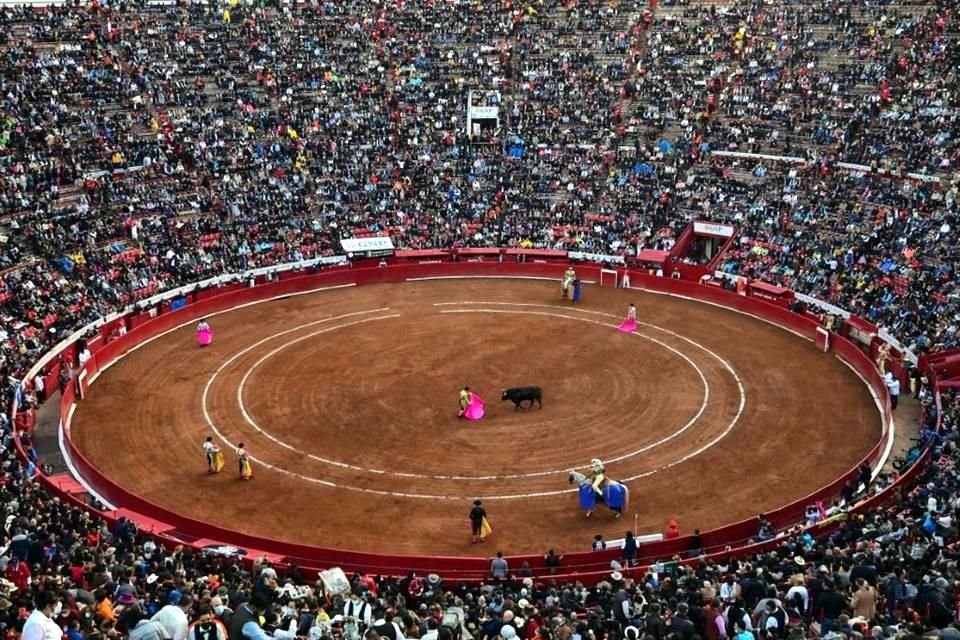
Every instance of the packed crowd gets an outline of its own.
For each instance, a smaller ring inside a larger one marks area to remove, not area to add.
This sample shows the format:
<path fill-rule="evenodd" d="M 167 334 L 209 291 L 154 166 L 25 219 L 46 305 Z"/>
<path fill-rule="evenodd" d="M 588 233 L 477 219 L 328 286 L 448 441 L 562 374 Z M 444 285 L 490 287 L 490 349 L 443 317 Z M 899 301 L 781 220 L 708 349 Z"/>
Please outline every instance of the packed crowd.
<path fill-rule="evenodd" d="M 803 177 L 812 183 L 789 192 L 795 206 L 770 206 L 758 199 L 738 213 L 739 245 L 724 258 L 722 270 L 780 284 L 834 303 L 888 330 L 917 354 L 958 347 L 958 295 L 955 268 L 958 235 L 955 220 L 956 186 L 943 193 L 928 183 L 894 180 L 843 171 L 828 175 Z M 750 195 L 764 193 L 772 182 L 789 182 L 793 179 L 781 172 L 772 172 L 749 188 Z"/>
<path fill-rule="evenodd" d="M 720 267 L 822 297 L 884 326 L 919 352 L 957 346 L 956 203 L 958 30 L 954 6 L 947 2 L 769 0 L 750 3 L 518 0 L 433 2 L 347 0 L 296 7 L 265 2 L 187 3 L 102 2 L 39 9 L 0 7 L 0 363 L 7 399 L 37 356 L 70 330 L 159 290 L 222 273 L 339 253 L 341 237 L 388 234 L 399 247 L 519 245 L 626 255 L 663 241 L 695 218 L 734 222 L 741 236 Z M 759 557 L 702 562 L 688 569 L 667 558 L 630 580 L 619 561 L 596 589 L 554 582 L 520 567 L 480 588 L 447 583 L 432 575 L 395 580 L 355 575 L 348 595 L 260 564 L 248 573 L 233 559 L 162 549 L 127 522 L 110 532 L 101 521 L 44 493 L 15 458 L 10 418 L 0 410 L 0 495 L 6 512 L 0 556 L 0 626 L 27 639 L 129 637 L 136 640 L 262 640 L 262 629 L 277 638 L 538 640 L 795 638 L 814 633 L 840 638 L 929 635 L 958 640 L 957 482 L 959 400 L 944 397 L 943 435 L 924 430 L 938 451 L 917 489 L 895 508 L 849 520 L 826 541 L 789 531 L 776 551 Z M 499 110 L 497 125 L 466 131 L 466 97 L 471 91 Z M 937 418 L 935 406 L 925 397 L 927 421 Z"/>
<path fill-rule="evenodd" d="M 137 640 L 262 640 L 266 638 L 325 640 L 400 640 L 407 637 L 428 640 L 626 640 L 764 639 L 957 638 L 960 588 L 957 542 L 960 486 L 957 473 L 960 396 L 949 394 L 943 398 L 945 432 L 934 442 L 934 462 L 924 469 L 917 488 L 895 505 L 856 517 L 835 514 L 842 525 L 826 539 L 817 540 L 800 528 L 782 533 L 773 551 L 747 558 L 699 557 L 701 542 L 692 537 L 690 554 L 660 559 L 646 557 L 641 545 L 625 545 L 622 557 L 610 561 L 609 574 L 594 587 L 562 579 L 564 558 L 549 551 L 538 576 L 525 564 L 515 567 L 498 553 L 485 584 L 465 584 L 433 574 L 391 578 L 361 574 L 308 578 L 296 567 L 279 569 L 260 559 L 249 569 L 227 552 L 203 553 L 182 548 L 166 549 L 123 519 L 112 530 L 87 512 L 54 499 L 30 482 L 12 456 L 9 430 L 4 435 L 4 482 L 0 487 L 6 514 L 4 544 L 0 558 L 0 625 L 10 638 L 29 640 L 128 638 Z M 638 560 L 650 568 L 637 572 Z"/>
<path fill-rule="evenodd" d="M 683 116 L 676 146 L 694 155 L 713 151 L 675 192 L 691 216 L 723 219 L 737 224 L 741 238 L 722 266 L 725 271 L 774 282 L 825 299 L 882 326 L 916 352 L 957 347 L 956 230 L 957 94 L 949 89 L 960 53 L 949 45 L 958 35 L 956 17 L 947 2 L 908 6 L 901 3 L 798 2 L 785 9 L 775 3 L 720 6 L 713 3 L 683 3 L 664 12 L 650 35 L 651 47 L 659 51 L 642 77 L 654 85 L 671 87 L 652 102 L 642 99 L 635 111 L 674 122 Z M 748 152 L 767 156 L 717 161 L 716 152 Z"/>
<path fill-rule="evenodd" d="M 389 234 L 400 247 L 518 244 L 616 254 L 662 243 L 694 217 L 735 220 L 743 227 L 742 256 L 733 255 L 727 269 L 781 282 L 841 302 L 923 347 L 953 344 L 951 271 L 952 231 L 955 94 L 947 89 L 957 54 L 947 45 L 957 29 L 946 4 L 776 2 L 759 4 L 596 2 L 397 3 L 374 10 L 363 0 L 298 8 L 287 5 L 126 3 L 32 9 L 7 6 L 0 10 L 6 71 L 0 200 L 1 313 L 6 323 L 4 377 L 12 376 L 46 343 L 72 326 L 173 284 L 246 268 L 337 253 L 343 236 Z M 839 162 L 862 163 L 878 170 L 932 174 L 942 181 L 940 188 L 840 170 Z M 469 92 L 500 109 L 496 125 L 467 133 L 464 111 Z M 805 166 L 727 158 L 717 151 L 762 152 L 803 159 Z"/>

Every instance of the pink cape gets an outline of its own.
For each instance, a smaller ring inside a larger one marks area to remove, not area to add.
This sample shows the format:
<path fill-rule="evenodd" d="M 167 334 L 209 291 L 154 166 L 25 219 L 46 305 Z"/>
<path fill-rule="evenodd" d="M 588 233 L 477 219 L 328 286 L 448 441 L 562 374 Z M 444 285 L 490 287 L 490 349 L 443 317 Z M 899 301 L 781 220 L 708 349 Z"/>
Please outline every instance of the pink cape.
<path fill-rule="evenodd" d="M 637 327 L 637 321 L 634 319 L 626 319 L 618 326 L 618 330 L 623 332 L 630 333 L 636 331 Z"/>
<path fill-rule="evenodd" d="M 206 346 L 212 343 L 213 339 L 213 331 L 210 329 L 199 330 L 197 335 L 200 346 Z"/>
<path fill-rule="evenodd" d="M 469 420 L 480 420 L 485 414 L 485 403 L 478 395 L 474 394 L 470 403 L 464 412 L 463 417 Z"/>

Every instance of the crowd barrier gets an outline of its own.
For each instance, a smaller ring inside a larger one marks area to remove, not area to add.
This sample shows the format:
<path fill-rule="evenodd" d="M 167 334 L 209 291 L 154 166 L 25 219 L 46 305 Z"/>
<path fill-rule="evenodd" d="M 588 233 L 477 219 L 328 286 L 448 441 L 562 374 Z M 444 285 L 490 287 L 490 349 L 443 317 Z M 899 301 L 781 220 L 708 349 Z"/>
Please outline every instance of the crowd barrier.
<path fill-rule="evenodd" d="M 85 489 L 91 487 L 116 509 L 99 514 L 112 522 L 122 517 L 134 520 L 164 544 L 227 545 L 247 550 L 247 560 L 265 554 L 279 564 L 295 564 L 307 572 L 338 566 L 367 573 L 400 575 L 412 570 L 420 573 L 435 572 L 450 580 L 473 581 L 485 578 L 490 567 L 488 558 L 400 556 L 315 547 L 261 538 L 186 517 L 154 504 L 117 485 L 101 474 L 74 445 L 68 430 L 78 389 L 93 381 L 101 371 L 143 341 L 171 329 L 244 304 L 334 287 L 400 282 L 412 279 L 473 277 L 559 280 L 567 265 L 547 262 L 451 262 L 384 265 L 369 261 L 365 264 L 257 275 L 254 283 L 233 282 L 185 291 L 182 296 L 104 322 L 86 342 L 91 356 L 79 374 L 84 384 L 65 387 L 60 406 L 62 448 L 85 486 L 61 482 L 38 473 L 37 479 L 49 489 L 86 508 Z M 811 494 L 766 514 L 779 531 L 803 521 L 807 506 L 821 500 L 829 503 L 858 475 L 861 462 L 878 468 L 888 456 L 893 437 L 893 419 L 886 387 L 869 353 L 839 334 L 832 335 L 831 349 L 860 375 L 879 400 L 883 425 L 883 437 L 852 470 Z M 693 299 L 749 314 L 813 340 L 819 324 L 813 316 L 792 312 L 777 302 L 688 281 L 655 277 L 621 268 L 621 275 L 628 274 L 633 288 Z M 756 543 L 757 521 L 753 518 L 701 533 L 704 554 L 725 556 L 761 551 L 780 544 L 777 540 Z M 559 581 L 568 576 L 589 583 L 609 574 L 609 562 L 621 554 L 617 549 L 596 553 L 566 553 L 563 572 L 550 577 Z M 688 555 L 690 536 L 644 544 L 640 550 L 641 566 L 631 571 L 643 571 L 645 565 Z M 862 504 L 872 507 L 895 498 L 897 488 L 910 481 L 920 466 L 915 466 L 895 485 Z M 527 561 L 537 575 L 545 575 L 542 556 L 514 556 L 507 559 L 514 568 Z M 43 365 L 50 389 L 56 385 L 60 362 L 52 353 Z M 577 265 L 578 278 L 599 281 L 600 266 Z M 76 358 L 76 341 L 61 350 L 67 363 Z M 816 533 L 826 533 L 835 523 L 827 522 L 813 528 Z"/>

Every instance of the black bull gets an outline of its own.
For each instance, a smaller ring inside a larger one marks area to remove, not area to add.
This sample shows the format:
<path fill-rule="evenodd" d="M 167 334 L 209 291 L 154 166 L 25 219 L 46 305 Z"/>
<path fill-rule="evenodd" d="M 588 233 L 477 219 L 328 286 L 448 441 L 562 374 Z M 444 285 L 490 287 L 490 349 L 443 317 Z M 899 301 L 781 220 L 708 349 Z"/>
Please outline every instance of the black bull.
<path fill-rule="evenodd" d="M 511 388 L 502 390 L 501 401 L 511 400 L 515 405 L 515 410 L 518 410 L 523 402 L 529 403 L 527 408 L 532 408 L 535 401 L 540 409 L 542 406 L 542 391 L 540 387 L 536 386 Z"/>

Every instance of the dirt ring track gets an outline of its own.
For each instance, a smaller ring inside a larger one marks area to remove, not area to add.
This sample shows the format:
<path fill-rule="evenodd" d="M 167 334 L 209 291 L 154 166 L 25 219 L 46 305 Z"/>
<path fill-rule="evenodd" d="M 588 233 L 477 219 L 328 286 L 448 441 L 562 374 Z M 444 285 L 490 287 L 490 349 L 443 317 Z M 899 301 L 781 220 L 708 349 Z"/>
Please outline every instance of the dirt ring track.
<path fill-rule="evenodd" d="M 171 511 L 254 535 L 319 546 L 396 554 L 476 555 L 464 521 L 472 498 L 484 498 L 495 529 L 496 546 L 509 553 L 586 549 L 595 533 L 617 538 L 638 519 L 640 534 L 661 531 L 667 518 L 677 517 L 685 531 L 714 528 L 796 500 L 844 473 L 872 448 L 880 434 L 880 414 L 864 383 L 837 358 L 770 324 L 708 305 L 646 293 L 589 287 L 583 306 L 560 302 L 556 283 L 481 280 L 437 281 L 332 290 L 244 307 L 210 319 L 217 336 L 211 348 L 197 349 L 193 327 L 184 327 L 144 344 L 103 373 L 75 412 L 70 433 L 79 450 L 112 481 Z M 601 511 L 588 521 L 578 512 L 565 470 L 583 466 L 594 456 L 607 461 L 611 477 L 628 482 L 631 492 L 630 512 L 620 521 Z M 545 392 L 544 409 L 518 412 L 498 399 L 501 387 L 537 383 Z M 488 416 L 476 424 L 456 419 L 456 394 L 465 383 L 487 400 Z M 199 443 L 213 433 L 227 452 L 228 467 L 218 476 L 207 476 Z M 231 446 L 244 441 L 254 458 L 255 480 L 238 481 Z M 642 323 L 636 336 L 613 329 L 632 300 Z"/>

